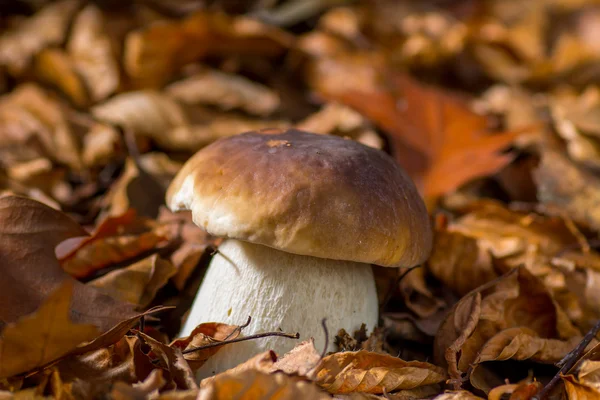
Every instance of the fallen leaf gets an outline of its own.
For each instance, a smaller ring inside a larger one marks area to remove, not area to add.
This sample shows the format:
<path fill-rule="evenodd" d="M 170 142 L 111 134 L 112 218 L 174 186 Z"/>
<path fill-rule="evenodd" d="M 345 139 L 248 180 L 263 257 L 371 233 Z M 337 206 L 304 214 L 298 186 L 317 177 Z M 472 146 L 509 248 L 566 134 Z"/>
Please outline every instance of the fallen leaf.
<path fill-rule="evenodd" d="M 448 391 L 435 397 L 434 400 L 483 400 L 483 398 L 475 395 L 468 391 L 464 390 L 458 390 L 456 391 Z"/>
<path fill-rule="evenodd" d="M 230 110 L 238 108 L 253 115 L 266 116 L 272 113 L 279 107 L 280 101 L 279 96 L 269 88 L 240 76 L 224 73 L 214 69 L 203 68 L 202 70 L 189 77 L 171 84 L 164 89 L 167 94 L 181 102 L 194 105 L 199 104 L 213 105 L 225 110 Z"/>
<path fill-rule="evenodd" d="M 137 162 L 129 156 L 126 160 L 124 171 L 107 194 L 104 199 L 108 209 L 107 214 L 113 216 L 123 215 L 129 209 L 135 209 L 140 216 L 151 218 L 157 218 L 160 206 L 164 204 L 164 197 L 168 185 L 182 165 L 175 162 L 163 153 L 147 153 L 139 157 Z"/>
<path fill-rule="evenodd" d="M 19 26 L 12 30 L 4 33 L 0 39 L 0 65 L 5 65 L 12 74 L 16 75 L 20 75 L 28 65 L 34 55 L 45 47 L 51 45 L 58 45 L 64 40 L 68 27 L 69 20 L 78 6 L 79 2 L 74 0 L 62 0 L 49 5 L 43 8 L 31 18 L 27 19 Z"/>
<path fill-rule="evenodd" d="M 314 347 L 314 341 L 311 337 L 311 339 L 300 343 L 287 353 L 285 354 L 272 365 L 271 372 L 280 371 L 285 373 L 288 375 L 312 376 L 311 372 L 316 372 L 316 369 L 321 359 L 320 355 Z"/>
<path fill-rule="evenodd" d="M 78 278 L 83 278 L 104 267 L 131 259 L 153 249 L 158 245 L 167 242 L 169 237 L 171 228 L 165 225 L 156 225 L 150 220 L 143 217 L 138 217 L 135 209 L 128 209 L 124 214 L 113 217 L 105 217 L 90 236 L 72 246 L 61 247 L 58 257 L 62 268 L 72 276 Z"/>
<path fill-rule="evenodd" d="M 386 354 L 374 353 L 361 350 L 356 352 L 347 352 L 335 353 L 324 358 L 315 373 L 315 380 L 319 385 L 332 394 L 355 392 L 353 391 L 379 394 L 401 389 L 410 389 L 442 382 L 446 376 L 445 372 L 439 367 L 425 362 L 407 361 Z"/>
<path fill-rule="evenodd" d="M 159 395 L 158 394 L 160 389 L 166 384 L 166 380 L 164 379 L 162 370 L 154 369 L 144 381 L 130 385 L 120 381 L 116 381 L 110 393 L 110 398 L 117 400 L 135 399 L 139 398 L 140 399 Z"/>
<path fill-rule="evenodd" d="M 101 289 L 117 299 L 137 305 L 138 308 L 146 307 L 154 298 L 159 289 L 163 287 L 176 272 L 175 267 L 168 261 L 161 258 L 155 254 L 126 267 L 112 271 L 87 283 L 89 285 Z"/>
<path fill-rule="evenodd" d="M 268 373 L 273 372 L 273 365 L 277 358 L 276 354 L 272 351 L 265 351 L 267 352 L 260 353 L 244 362 L 230 369 L 215 375 L 202 379 L 200 383 L 200 388 L 204 388 L 210 385 L 212 381 L 222 375 L 239 373 L 248 370 L 253 370 Z"/>
<path fill-rule="evenodd" d="M 222 13 L 199 11 L 179 21 L 159 21 L 142 29 L 129 33 L 125 42 L 124 69 L 135 83 L 135 87 L 156 87 L 161 85 L 184 65 L 208 56 L 225 56 L 229 54 L 273 57 L 281 55 L 291 44 L 293 39 L 286 33 L 276 28 L 245 17 L 232 17 Z"/>
<path fill-rule="evenodd" d="M 72 102 L 79 107 L 84 107 L 89 103 L 87 91 L 79 75 L 67 54 L 62 49 L 54 48 L 49 48 L 41 51 L 35 56 L 34 63 L 35 72 L 39 80 L 55 87 L 67 95 Z"/>
<path fill-rule="evenodd" d="M 240 330 L 238 326 L 212 322 L 199 324 L 187 337 L 175 339 L 169 346 L 180 349 L 182 351 L 221 341 L 228 339 L 234 339 L 239 336 Z M 223 346 L 219 346 L 191 352 L 184 355 L 186 360 L 194 372 L 203 365 L 207 359 L 218 352 Z"/>
<path fill-rule="evenodd" d="M 99 328 L 92 324 L 78 324 L 71 320 L 70 313 L 74 282 L 66 280 L 43 300 L 35 313 L 20 318 L 15 322 L 7 324 L 2 331 L 0 338 L 0 377 L 5 378 L 45 365 L 67 354 L 83 342 L 90 340 L 100 335 Z"/>
<path fill-rule="evenodd" d="M 101 10 L 92 4 L 81 10 L 74 20 L 69 41 L 67 45 L 67 51 L 73 66 L 85 82 L 91 99 L 94 103 L 104 99 L 114 92 L 119 86 L 120 74 L 113 49 L 110 40 L 105 31 L 105 22 Z"/>
<path fill-rule="evenodd" d="M 396 159 L 409 173 L 425 197 L 432 198 L 453 190 L 476 178 L 493 174 L 512 160 L 511 156 L 501 155 L 500 151 L 508 146 L 519 136 L 520 132 L 508 132 L 491 134 L 486 117 L 475 114 L 462 99 L 446 91 L 420 83 L 406 75 L 390 74 L 384 60 L 370 54 L 342 54 L 316 58 L 310 68 L 308 78 L 314 90 L 328 100 L 340 102 L 355 109 L 375 122 L 389 134 Z M 352 86 L 345 85 L 343 81 L 352 81 L 356 84 Z"/>
<path fill-rule="evenodd" d="M 77 142 L 60 104 L 37 85 L 27 83 L 20 86 L 9 94 L 0 98 L 0 138 L 2 138 L 2 147 L 12 144 L 22 146 L 30 145 L 38 141 L 42 152 L 58 162 L 63 163 L 76 170 L 81 169 L 81 162 Z"/>
<path fill-rule="evenodd" d="M 563 211 L 576 222 L 585 226 L 589 226 L 596 230 L 600 229 L 600 208 L 596 206 L 600 201 L 600 179 L 593 173 L 575 164 L 557 150 L 546 149 L 542 152 L 540 164 L 534 172 L 534 177 L 537 187 L 539 201 L 543 204 Z"/>
<path fill-rule="evenodd" d="M 565 385 L 565 387 L 569 400 L 584 400 L 597 398 L 600 394 L 600 361 L 585 360 L 579 367 L 576 374 L 569 374 L 561 377 Z"/>
<path fill-rule="evenodd" d="M 328 394 L 320 390 L 317 385 L 300 379 L 288 376 L 282 373 L 268 374 L 255 370 L 249 369 L 242 372 L 221 374 L 210 382 L 210 384 L 203 388 L 199 393 L 198 400 L 223 400 L 235 398 L 262 399 L 266 400 L 273 399 L 283 400 L 304 399 L 324 400 L 331 398 Z"/>
<path fill-rule="evenodd" d="M 512 270 L 499 278 L 480 287 L 463 298 L 449 314 L 437 333 L 434 354 L 436 363 L 447 365 L 454 388 L 460 388 L 464 379 L 471 377 L 473 368 L 482 357 L 513 357 L 518 358 L 538 357 L 536 361 L 551 363 L 565 355 L 577 342 L 581 337 L 581 333 L 573 325 L 542 283 L 522 267 Z M 486 356 L 481 356 L 481 352 L 489 345 Z M 521 334 L 527 335 L 532 339 L 525 339 Z"/>

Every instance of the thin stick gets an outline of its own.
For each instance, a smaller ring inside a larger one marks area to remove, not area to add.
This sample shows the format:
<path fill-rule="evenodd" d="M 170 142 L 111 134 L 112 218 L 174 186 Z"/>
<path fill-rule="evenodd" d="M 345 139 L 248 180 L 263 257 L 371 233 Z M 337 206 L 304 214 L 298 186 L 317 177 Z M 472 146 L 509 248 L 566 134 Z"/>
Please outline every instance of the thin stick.
<path fill-rule="evenodd" d="M 299 333 L 292 334 L 281 332 L 267 332 L 244 337 L 212 343 L 185 350 L 184 349 L 183 354 L 187 354 L 196 351 L 217 347 L 228 344 L 267 337 L 276 336 L 289 338 L 293 339 L 297 339 L 300 337 Z"/>
<path fill-rule="evenodd" d="M 589 344 L 600 331 L 600 321 L 598 321 L 594 327 L 587 333 L 577 347 L 566 355 L 558 364 L 561 368 L 551 380 L 537 395 L 532 398 L 534 400 L 544 400 L 553 389 L 561 378 L 561 376 L 572 368 L 580 358 Z"/>
<path fill-rule="evenodd" d="M 236 333 L 238 332 L 242 333 L 240 332 L 249 325 L 251 321 L 251 316 L 249 316 L 247 321 L 245 324 L 237 326 L 224 340 L 227 340 Z"/>
<path fill-rule="evenodd" d="M 321 322 L 321 324 L 323 328 L 325 336 L 325 344 L 322 352 L 319 359 L 319 362 L 323 359 L 327 351 L 327 349 L 329 345 L 329 333 L 326 324 L 326 318 L 323 318 Z"/>

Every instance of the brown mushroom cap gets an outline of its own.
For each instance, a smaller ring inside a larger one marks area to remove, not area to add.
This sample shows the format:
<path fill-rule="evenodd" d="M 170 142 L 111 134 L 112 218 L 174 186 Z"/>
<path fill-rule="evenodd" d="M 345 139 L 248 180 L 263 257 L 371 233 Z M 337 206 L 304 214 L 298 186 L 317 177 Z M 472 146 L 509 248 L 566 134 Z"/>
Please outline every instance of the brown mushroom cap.
<path fill-rule="evenodd" d="M 195 223 L 213 235 L 257 243 L 291 253 L 323 258 L 347 260 L 393 267 L 412 266 L 421 263 L 428 257 L 432 244 L 432 233 L 426 208 L 414 184 L 399 165 L 385 153 L 354 141 L 330 135 L 315 134 L 292 129 L 286 130 L 272 130 L 249 132 L 219 140 L 197 152 L 181 169 L 169 187 L 166 200 L 171 210 L 191 209 Z"/>

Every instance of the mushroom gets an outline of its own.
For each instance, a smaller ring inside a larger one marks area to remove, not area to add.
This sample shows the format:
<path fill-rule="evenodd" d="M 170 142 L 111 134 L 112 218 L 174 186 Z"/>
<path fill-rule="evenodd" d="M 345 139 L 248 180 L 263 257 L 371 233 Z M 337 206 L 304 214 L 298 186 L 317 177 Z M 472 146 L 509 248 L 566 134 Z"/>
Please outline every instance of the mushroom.
<path fill-rule="evenodd" d="M 325 335 L 320 322 L 326 317 L 329 331 L 335 333 L 342 328 L 351 333 L 365 323 L 368 330 L 378 324 L 378 298 L 371 264 L 392 267 L 410 267 L 423 262 L 431 251 L 432 235 L 427 210 L 414 184 L 401 167 L 386 153 L 344 138 L 295 130 L 270 129 L 245 133 L 219 140 L 200 150 L 185 163 L 168 188 L 165 202 L 172 211 L 191 210 L 194 223 L 211 234 L 225 238 L 209 265 L 180 334 L 186 337 L 199 323 L 216 321 L 239 325 L 252 316 L 251 324 L 242 331 L 246 335 L 280 329 L 287 332 L 299 332 L 302 339 L 314 338 L 316 347 L 325 346 Z M 279 354 L 287 353 L 297 342 L 277 336 L 223 346 L 197 373 L 198 379 L 232 368 L 262 351 L 272 350 Z M 330 340 L 328 350 L 335 350 L 334 343 Z"/>

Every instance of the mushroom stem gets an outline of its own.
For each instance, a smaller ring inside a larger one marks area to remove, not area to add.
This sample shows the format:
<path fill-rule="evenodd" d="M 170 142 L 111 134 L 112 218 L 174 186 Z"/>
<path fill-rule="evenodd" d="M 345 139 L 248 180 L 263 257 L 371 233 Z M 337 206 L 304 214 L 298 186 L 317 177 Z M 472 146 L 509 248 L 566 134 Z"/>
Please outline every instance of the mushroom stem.
<path fill-rule="evenodd" d="M 320 349 L 325 345 L 325 335 L 320 322 L 325 317 L 329 328 L 334 333 L 343 328 L 350 333 L 359 328 L 363 322 L 370 331 L 376 326 L 378 318 L 377 294 L 371 265 L 357 262 L 332 260 L 286 253 L 269 247 L 236 240 L 228 238 L 220 247 L 210 264 L 180 336 L 187 336 L 201 322 L 221 322 L 238 325 L 251 316 L 253 321 L 243 331 L 244 335 L 277 330 L 288 332 L 299 332 L 301 341 L 314 338 L 316 347 Z M 229 369 L 264 351 L 273 350 L 280 356 L 294 347 L 298 341 L 280 337 L 269 337 L 261 339 L 225 345 L 196 372 L 198 380 Z M 335 350 L 332 340 L 328 350 Z"/>

